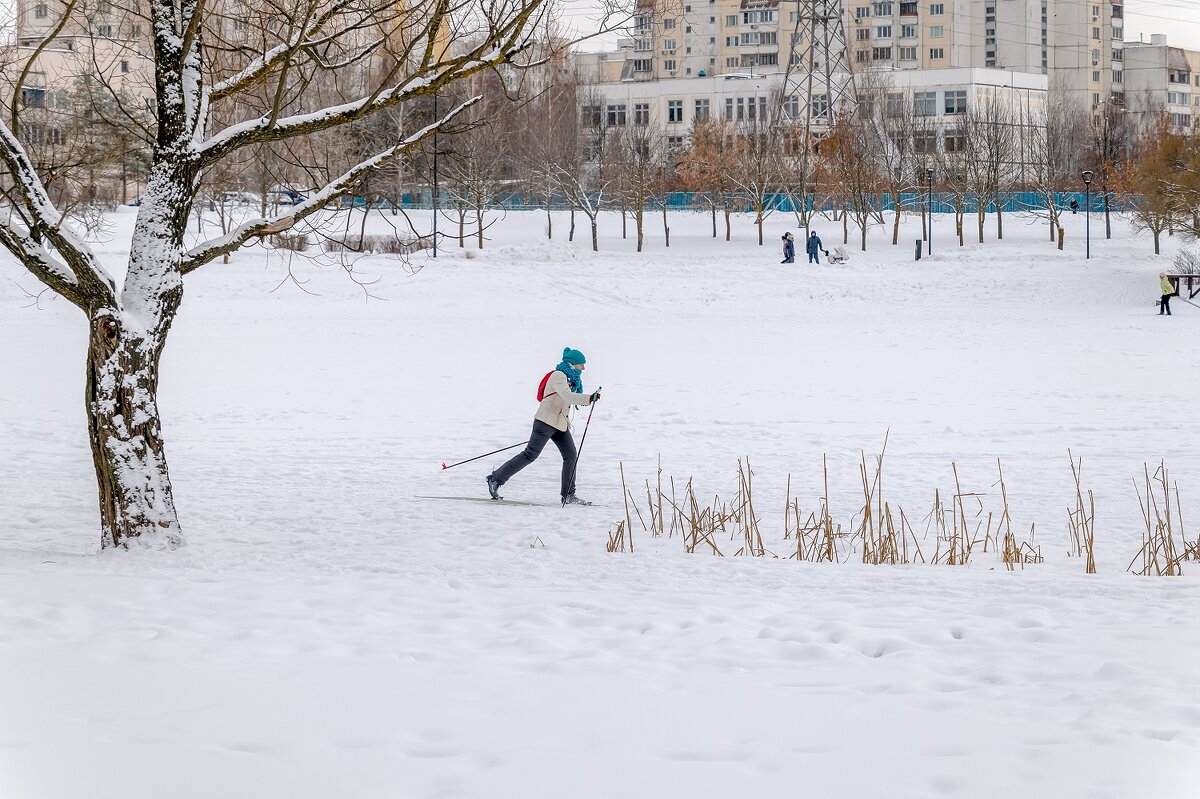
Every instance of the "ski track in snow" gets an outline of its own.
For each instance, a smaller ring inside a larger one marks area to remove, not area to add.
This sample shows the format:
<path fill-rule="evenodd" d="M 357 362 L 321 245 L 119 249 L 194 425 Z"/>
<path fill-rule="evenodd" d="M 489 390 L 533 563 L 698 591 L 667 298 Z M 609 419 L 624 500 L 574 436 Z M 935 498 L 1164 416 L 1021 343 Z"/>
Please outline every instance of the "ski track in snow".
<path fill-rule="evenodd" d="M 0 711 L 0 797 L 7 799 L 277 797 L 837 797 L 1194 797 L 1200 794 L 1200 597 L 1191 563 L 1182 579 L 1137 578 L 1124 572 L 1141 542 L 1134 478 L 1165 458 L 1190 525 L 1200 493 L 1192 338 L 1200 310 L 1175 301 L 1171 320 L 1155 316 L 1157 272 L 1168 264 L 1118 222 L 1113 242 L 1093 236 L 1093 261 L 1082 260 L 1083 216 L 1070 217 L 1065 254 L 1045 242 L 1045 227 L 1007 216 L 1005 243 L 954 247 L 949 223 L 939 219 L 933 259 L 912 263 L 913 223 L 892 249 L 879 229 L 845 267 L 779 266 L 778 236 L 795 222 L 772 216 L 761 250 L 743 217 L 731 243 L 711 240 L 706 216 L 672 216 L 672 247 L 648 224 L 646 253 L 635 254 L 612 215 L 602 219 L 600 254 L 566 241 L 567 216 L 555 216 L 555 241 L 544 241 L 544 214 L 513 214 L 493 230 L 496 240 L 471 260 L 448 240 L 443 256 L 412 276 L 385 257 L 360 259 L 357 269 L 383 278 L 369 303 L 338 269 L 295 263 L 312 296 L 280 283 L 281 266 L 260 248 L 193 274 L 164 361 L 160 405 L 186 548 L 175 553 L 97 553 L 96 501 L 81 400 L 85 339 L 82 314 L 61 300 L 27 308 L 32 279 L 5 257 L 0 273 Z M 817 506 L 826 454 L 834 518 L 846 527 L 860 502 L 859 453 L 876 454 L 888 434 L 884 490 L 922 533 L 935 488 L 953 492 L 952 469 L 995 510 L 996 458 L 1002 459 L 1015 531 L 1035 524 L 1046 563 L 1008 574 L 993 553 L 976 554 L 971 568 L 832 565 L 684 554 L 680 538 L 649 539 L 634 517 L 634 554 L 605 554 L 607 530 L 624 516 L 618 462 L 636 498 L 659 467 L 704 497 L 735 494 L 738 457 L 750 457 L 764 538 L 779 555 L 785 480 L 806 513 Z M 505 487 L 505 499 L 548 504 L 547 508 L 420 500 L 413 495 L 487 496 L 483 476 L 511 453 L 442 472 L 439 465 L 522 440 L 528 434 L 537 382 L 568 344 L 588 353 L 587 389 L 604 385 L 580 463 L 580 492 L 597 507 L 557 508 L 558 454 L 552 449 Z M 1097 497 L 1097 576 L 1066 556 L 1065 514 L 1074 497 L 1067 448 L 1083 458 L 1083 485 Z M 117 240 L 97 249 L 119 275 L 123 250 Z M 838 241 L 835 223 L 820 224 L 826 247 Z"/>

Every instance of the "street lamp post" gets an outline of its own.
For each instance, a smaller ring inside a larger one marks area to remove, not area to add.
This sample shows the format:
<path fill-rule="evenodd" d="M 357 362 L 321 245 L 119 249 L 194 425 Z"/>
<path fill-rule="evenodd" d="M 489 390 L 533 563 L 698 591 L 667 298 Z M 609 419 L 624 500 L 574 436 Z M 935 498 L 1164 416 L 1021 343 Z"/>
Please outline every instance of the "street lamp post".
<path fill-rule="evenodd" d="M 1090 260 L 1090 187 L 1093 177 L 1093 172 L 1090 170 L 1085 170 L 1080 174 L 1085 184 L 1085 209 L 1086 221 L 1085 225 L 1086 253 L 1086 259 Z"/>
<path fill-rule="evenodd" d="M 928 249 L 929 255 L 932 255 L 932 238 L 933 216 L 932 193 L 932 187 L 934 172 L 933 167 L 926 167 L 927 184 L 928 190 L 927 190 L 928 222 L 929 227 L 928 236 Z"/>
<path fill-rule="evenodd" d="M 432 217 L 432 257 L 436 259 L 438 254 L 438 229 L 439 197 L 438 146 L 438 132 L 440 127 L 435 129 L 433 137 L 432 182 L 431 203 L 433 212 Z M 438 95 L 436 90 L 433 95 L 433 115 L 436 124 L 438 116 Z"/>

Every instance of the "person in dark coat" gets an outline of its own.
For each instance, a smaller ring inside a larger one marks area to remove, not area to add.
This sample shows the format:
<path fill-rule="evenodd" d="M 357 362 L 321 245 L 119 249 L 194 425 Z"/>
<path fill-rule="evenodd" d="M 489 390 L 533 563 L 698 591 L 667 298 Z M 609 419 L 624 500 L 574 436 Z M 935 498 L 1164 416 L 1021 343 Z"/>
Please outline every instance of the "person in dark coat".
<path fill-rule="evenodd" d="M 1076 198 L 1071 198 L 1069 205 L 1072 215 L 1077 214 L 1078 208 L 1079 207 L 1078 202 Z"/>
<path fill-rule="evenodd" d="M 781 263 L 787 264 L 794 263 L 795 255 L 795 250 L 794 237 L 792 233 L 788 232 L 783 235 L 784 247 L 784 258 Z"/>
<path fill-rule="evenodd" d="M 822 242 L 813 230 L 807 240 L 806 249 L 809 259 L 808 263 L 814 263 L 819 264 L 819 254 L 822 249 Z"/>

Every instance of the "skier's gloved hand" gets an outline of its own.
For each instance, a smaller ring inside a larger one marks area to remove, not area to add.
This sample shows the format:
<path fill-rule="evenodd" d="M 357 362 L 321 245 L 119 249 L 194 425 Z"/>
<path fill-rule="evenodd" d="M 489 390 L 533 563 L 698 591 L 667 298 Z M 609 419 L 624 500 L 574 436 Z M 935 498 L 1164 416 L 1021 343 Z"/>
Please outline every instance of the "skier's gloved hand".
<path fill-rule="evenodd" d="M 590 396 L 590 402 L 594 403 L 598 401 L 601 397 L 600 391 L 594 391 Z"/>

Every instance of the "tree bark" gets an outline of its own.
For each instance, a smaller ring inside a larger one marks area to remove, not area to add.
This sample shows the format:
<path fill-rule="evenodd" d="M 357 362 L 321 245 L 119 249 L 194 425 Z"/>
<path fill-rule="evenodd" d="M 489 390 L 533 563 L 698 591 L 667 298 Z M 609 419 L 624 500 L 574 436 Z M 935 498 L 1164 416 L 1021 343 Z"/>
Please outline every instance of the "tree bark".
<path fill-rule="evenodd" d="M 712 202 L 711 206 L 712 220 L 712 234 L 713 238 L 717 238 L 718 234 L 717 227 L 717 221 L 716 204 Z"/>
<path fill-rule="evenodd" d="M 570 224 L 568 240 L 569 242 L 573 242 L 573 240 L 575 229 L 575 209 L 571 207 L 570 214 Z"/>
<path fill-rule="evenodd" d="M 728 205 L 726 205 L 724 209 L 725 227 L 725 241 L 731 241 L 731 221 L 730 217 L 731 213 Z"/>
<path fill-rule="evenodd" d="M 1065 230 L 1060 224 L 1057 228 L 1057 249 L 1061 251 L 1064 249 L 1065 241 Z"/>
<path fill-rule="evenodd" d="M 664 200 L 662 208 L 664 229 L 665 247 L 669 248 L 670 244 L 670 231 L 668 221 L 667 207 Z M 714 222 L 715 224 L 715 217 Z"/>
<path fill-rule="evenodd" d="M 547 223 L 547 235 L 549 240 L 552 240 L 552 234 L 553 230 L 552 223 L 552 216 L 551 211 L 548 204 L 546 209 Z"/>
<path fill-rule="evenodd" d="M 997 240 L 1003 240 L 1003 213 L 1000 201 L 998 198 L 996 204 L 997 234 Z"/>
<path fill-rule="evenodd" d="M 899 203 L 895 203 L 893 234 L 893 244 L 894 246 L 898 245 L 898 241 L 900 226 L 901 216 Z"/>
<path fill-rule="evenodd" d="M 146 545 L 176 548 L 183 540 L 173 499 L 156 400 L 162 347 L 173 309 L 157 339 L 127 327 L 116 310 L 104 309 L 94 314 L 90 326 L 86 381 L 86 400 L 89 434 L 98 485 L 103 548 L 127 547 L 132 539 Z"/>
<path fill-rule="evenodd" d="M 635 208 L 636 242 L 636 251 L 640 253 L 643 249 L 644 235 L 644 216 L 643 209 L 640 205 Z"/>
<path fill-rule="evenodd" d="M 592 245 L 593 251 L 598 251 L 598 241 L 597 220 L 595 216 L 590 216 L 591 229 Z"/>

